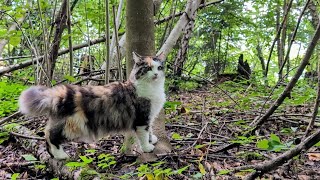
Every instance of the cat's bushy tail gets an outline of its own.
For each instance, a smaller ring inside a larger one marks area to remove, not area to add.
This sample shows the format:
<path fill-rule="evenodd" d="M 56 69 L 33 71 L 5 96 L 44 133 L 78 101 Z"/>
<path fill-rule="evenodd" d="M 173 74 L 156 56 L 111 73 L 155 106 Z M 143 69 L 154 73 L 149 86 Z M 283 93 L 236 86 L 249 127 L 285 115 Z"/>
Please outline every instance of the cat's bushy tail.
<path fill-rule="evenodd" d="M 42 86 L 34 86 L 22 92 L 21 96 L 19 98 L 19 109 L 21 113 L 30 115 L 34 116 L 39 115 L 43 115 L 47 113 L 53 108 L 52 105 L 53 99 L 56 97 L 49 95 L 51 94 L 45 91 L 49 88 Z"/>

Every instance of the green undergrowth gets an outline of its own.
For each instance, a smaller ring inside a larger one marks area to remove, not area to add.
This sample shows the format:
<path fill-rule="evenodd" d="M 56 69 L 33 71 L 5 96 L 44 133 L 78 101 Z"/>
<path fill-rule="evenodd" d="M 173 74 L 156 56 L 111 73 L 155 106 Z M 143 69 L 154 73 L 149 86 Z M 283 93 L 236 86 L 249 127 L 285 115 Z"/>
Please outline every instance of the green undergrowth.
<path fill-rule="evenodd" d="M 94 177 L 98 177 L 102 179 L 130 179 L 143 178 L 155 180 L 159 179 L 167 179 L 172 176 L 181 174 L 189 168 L 189 165 L 175 170 L 169 167 L 168 166 L 167 162 L 163 161 L 148 163 L 144 163 L 140 164 L 136 163 L 129 164 L 124 167 L 128 172 L 120 175 L 114 170 L 119 168 L 119 164 L 117 164 L 116 159 L 113 155 L 106 153 L 98 154 L 98 150 L 90 149 L 86 150 L 86 154 L 78 157 L 80 158 L 75 161 L 70 161 L 65 164 L 68 167 L 74 170 L 74 169 L 81 168 L 80 179 L 89 179 Z"/>
<path fill-rule="evenodd" d="M 249 85 L 245 82 L 235 82 L 227 81 L 217 86 L 226 92 L 224 94 L 218 88 L 212 88 L 212 92 L 220 91 L 224 96 L 223 101 L 214 102 L 212 105 L 219 107 L 228 107 L 236 103 L 238 104 L 234 107 L 239 110 L 249 110 L 262 108 L 265 109 L 269 108 L 272 103 L 281 95 L 285 88 L 285 86 L 278 86 L 275 88 L 271 86 L 269 87 L 265 86 L 261 84 L 251 84 Z M 298 106 L 309 103 L 313 103 L 316 96 L 316 89 L 315 84 L 311 84 L 310 82 L 304 80 L 300 80 L 293 89 L 289 96 L 278 109 L 279 110 L 287 106 Z"/>
<path fill-rule="evenodd" d="M 196 89 L 202 86 L 195 80 L 183 80 L 179 78 L 178 79 L 166 78 L 165 84 L 165 88 L 166 92 L 169 92 L 170 88 L 174 87 L 180 90 L 181 91 L 191 91 Z"/>
<path fill-rule="evenodd" d="M 7 80 L 1 80 L 0 83 L 0 117 L 3 117 L 8 115 L 14 112 L 18 109 L 18 102 L 17 104 L 18 98 L 23 90 L 27 87 L 26 86 L 20 83 L 14 82 L 10 82 Z"/>

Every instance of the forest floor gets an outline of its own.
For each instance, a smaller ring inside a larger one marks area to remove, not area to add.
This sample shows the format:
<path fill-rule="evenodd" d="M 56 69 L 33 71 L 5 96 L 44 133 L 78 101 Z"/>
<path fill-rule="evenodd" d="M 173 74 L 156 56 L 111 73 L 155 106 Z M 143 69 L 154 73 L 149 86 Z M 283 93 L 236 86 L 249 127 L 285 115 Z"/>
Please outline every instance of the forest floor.
<path fill-rule="evenodd" d="M 256 164 L 273 159 L 300 142 L 311 117 L 313 102 L 308 100 L 302 100 L 294 97 L 282 106 L 253 136 L 247 137 L 241 136 L 252 121 L 269 107 L 277 92 L 271 97 L 271 101 L 265 103 L 268 97 L 267 88 L 259 88 L 242 84 L 224 83 L 217 88 L 209 85 L 189 91 L 168 94 L 168 102 L 165 107 L 166 117 L 166 129 L 174 149 L 171 153 L 158 155 L 158 161 L 147 163 L 136 163 L 136 156 L 128 157 L 121 154 L 120 150 L 123 140 L 122 136 L 112 136 L 93 145 L 81 143 L 69 143 L 64 146 L 69 154 L 78 159 L 68 165 L 77 168 L 87 169 L 83 175 L 84 179 L 90 179 L 90 174 L 99 174 L 107 179 L 230 179 L 242 178 L 251 171 L 248 170 L 230 174 L 228 170 L 239 166 Z M 45 163 L 38 161 L 36 156 L 22 147 L 16 139 L 16 135 L 12 135 L 0 145 L 0 179 L 43 179 L 51 179 L 55 178 Z M 306 152 L 267 174 L 263 175 L 262 179 L 320 179 L 320 147 L 313 147 Z M 43 137 L 43 131 L 46 121 L 46 117 L 31 118 L 21 117 L 12 121 L 22 124 L 32 130 L 34 134 Z M 232 148 L 223 148 L 230 143 L 237 143 L 238 145 Z M 298 91 L 292 95 L 304 95 Z M 44 144 L 43 140 L 38 140 L 38 144 Z M 219 89 L 225 89 L 225 93 Z M 316 123 L 316 127 L 320 124 Z"/>

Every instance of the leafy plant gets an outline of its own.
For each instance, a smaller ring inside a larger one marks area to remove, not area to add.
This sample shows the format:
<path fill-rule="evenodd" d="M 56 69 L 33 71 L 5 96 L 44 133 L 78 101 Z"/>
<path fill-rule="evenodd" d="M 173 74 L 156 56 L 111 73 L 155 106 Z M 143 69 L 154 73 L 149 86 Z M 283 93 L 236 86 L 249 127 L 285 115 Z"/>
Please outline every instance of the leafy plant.
<path fill-rule="evenodd" d="M 7 140 L 9 139 L 9 133 L 5 131 L 1 131 L 3 132 L 0 132 L 0 144 L 1 144 Z"/>
<path fill-rule="evenodd" d="M 182 140 L 183 138 L 181 135 L 175 132 L 172 134 L 172 139 L 177 140 Z"/>
<path fill-rule="evenodd" d="M 256 136 L 244 137 L 246 136 L 238 136 L 237 139 L 229 141 L 233 143 L 238 143 L 242 145 L 252 143 L 256 138 Z"/>
<path fill-rule="evenodd" d="M 108 168 L 112 165 L 116 164 L 115 157 L 109 154 L 100 154 L 98 157 L 99 161 L 98 162 L 98 167 L 102 168 L 103 169 Z"/>
<path fill-rule="evenodd" d="M 27 87 L 23 85 L 18 83 L 9 83 L 5 80 L 0 82 L 0 117 L 3 117 L 17 110 L 18 109 L 17 100 L 22 90 L 23 90 Z"/>
<path fill-rule="evenodd" d="M 74 168 L 80 167 L 84 167 L 91 163 L 93 160 L 93 158 L 89 158 L 85 156 L 79 156 L 82 161 L 81 162 L 73 161 L 67 163 L 66 166 Z"/>
<path fill-rule="evenodd" d="M 14 173 L 13 175 L 12 173 L 11 180 L 15 180 L 19 177 L 20 173 Z"/>
<path fill-rule="evenodd" d="M 277 135 L 273 134 L 271 134 L 269 139 L 265 139 L 258 141 L 256 145 L 257 145 L 258 148 L 266 150 L 278 152 L 280 151 L 289 149 L 293 143 L 293 141 L 291 141 L 287 143 L 282 143 L 280 139 Z"/>
<path fill-rule="evenodd" d="M 167 109 L 167 108 L 172 110 L 176 110 L 177 106 L 181 105 L 183 103 L 176 101 L 167 101 L 166 103 L 165 101 L 164 108 Z"/>

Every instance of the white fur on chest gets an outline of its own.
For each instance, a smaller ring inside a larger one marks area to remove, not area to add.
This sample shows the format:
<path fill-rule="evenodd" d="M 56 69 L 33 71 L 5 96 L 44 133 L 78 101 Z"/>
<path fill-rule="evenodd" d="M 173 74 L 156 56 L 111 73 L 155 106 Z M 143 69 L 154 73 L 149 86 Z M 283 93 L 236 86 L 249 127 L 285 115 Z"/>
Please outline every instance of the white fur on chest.
<path fill-rule="evenodd" d="M 152 83 L 145 83 L 141 82 L 134 85 L 136 85 L 137 93 L 139 97 L 144 97 L 150 99 L 151 103 L 151 111 L 149 117 L 152 124 L 155 118 L 156 118 L 163 107 L 164 104 L 166 100 L 165 101 L 164 84 L 164 78 L 163 80 L 159 79 L 159 80 Z"/>

